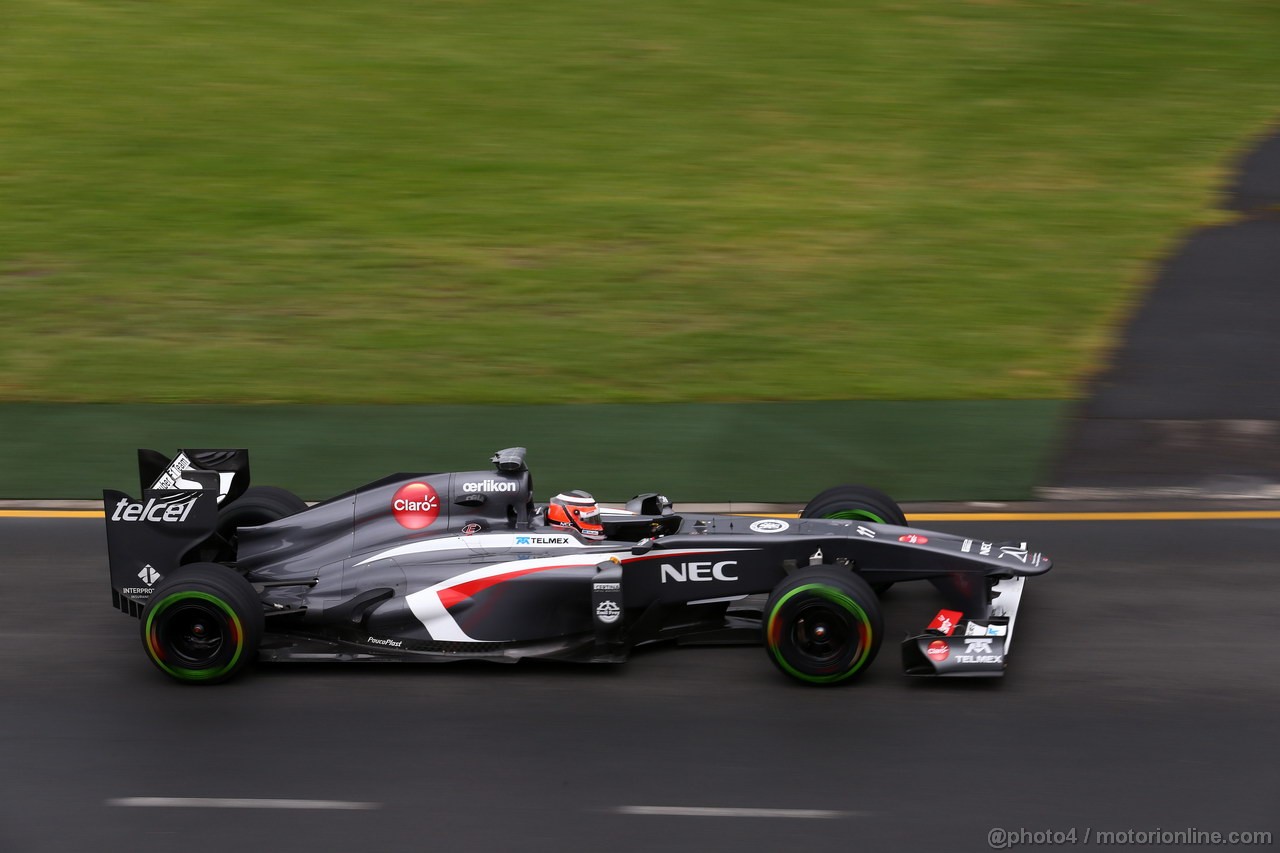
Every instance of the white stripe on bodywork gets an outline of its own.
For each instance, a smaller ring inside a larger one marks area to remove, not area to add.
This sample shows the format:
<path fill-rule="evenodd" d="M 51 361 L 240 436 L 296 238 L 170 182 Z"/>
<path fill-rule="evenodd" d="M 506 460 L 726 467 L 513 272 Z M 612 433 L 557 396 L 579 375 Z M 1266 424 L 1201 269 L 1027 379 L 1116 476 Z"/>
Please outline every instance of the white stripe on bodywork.
<path fill-rule="evenodd" d="M 440 591 L 476 580 L 528 569 L 594 566 L 611 557 L 618 557 L 624 565 L 642 558 L 632 557 L 629 551 L 585 550 L 579 553 L 532 559 L 510 560 L 477 568 L 449 578 L 406 596 L 405 600 L 414 614 L 435 640 L 463 642 L 487 642 L 466 634 L 445 607 L 439 596 Z M 656 552 L 663 556 L 676 557 L 692 556 L 702 554 L 760 550 L 753 548 L 736 549 L 707 548 Z M 362 561 L 359 565 L 404 553 L 423 553 L 400 550 L 411 546 L 401 546 Z M 450 541 L 446 540 L 430 540 L 410 545 L 425 545 L 433 541 Z M 458 539 L 479 537 L 452 537 Z"/>
<path fill-rule="evenodd" d="M 451 536 L 408 543 L 378 553 L 358 562 L 359 566 L 379 560 L 408 555 L 454 550 L 480 552 L 506 550 L 518 548 L 543 549 L 558 548 L 602 548 L 607 551 L 617 545 L 585 546 L 569 534 L 558 532 L 530 534 L 483 534 L 468 536 Z M 517 544 L 517 538 L 539 538 L 568 540 L 557 542 L 528 542 Z"/>
<path fill-rule="evenodd" d="M 618 556 L 628 552 L 592 552 L 533 559 L 507 561 L 474 569 L 452 577 L 406 596 L 406 601 L 414 614 L 430 633 L 432 638 L 439 641 L 480 642 L 485 641 L 466 634 L 445 607 L 439 596 L 440 591 L 469 582 L 511 572 L 543 568 L 580 567 L 594 566 L 612 556 Z"/>
<path fill-rule="evenodd" d="M 747 598 L 748 594 L 735 595 L 713 598 L 695 600 L 686 602 L 687 605 L 694 605 L 735 601 Z"/>

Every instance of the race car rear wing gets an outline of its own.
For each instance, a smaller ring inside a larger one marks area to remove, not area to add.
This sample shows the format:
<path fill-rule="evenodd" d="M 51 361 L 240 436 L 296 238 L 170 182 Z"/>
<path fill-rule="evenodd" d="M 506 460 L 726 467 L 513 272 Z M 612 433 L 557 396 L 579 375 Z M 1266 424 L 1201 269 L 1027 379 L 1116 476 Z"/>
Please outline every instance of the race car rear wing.
<path fill-rule="evenodd" d="M 227 504 L 244 493 L 249 484 L 248 450 L 181 450 L 171 459 L 153 450 L 139 449 L 138 460 L 142 499 L 136 499 L 123 492 L 107 489 L 103 493 L 113 607 L 138 617 L 160 579 L 185 563 L 214 558 L 223 545 L 217 534 L 219 504 Z"/>
<path fill-rule="evenodd" d="M 113 607 L 137 617 L 153 592 L 155 584 L 168 573 L 187 562 L 195 551 L 216 535 L 217 507 L 216 490 L 176 491 L 146 489 L 140 501 L 116 490 L 103 490 Z"/>
<path fill-rule="evenodd" d="M 217 488 L 218 504 L 228 503 L 243 494 L 250 482 L 249 454 L 247 449 L 180 450 L 172 459 L 155 450 L 138 449 L 138 464 L 141 489 L 173 490 L 211 487 L 210 481 L 206 475 L 213 474 L 212 487 Z"/>

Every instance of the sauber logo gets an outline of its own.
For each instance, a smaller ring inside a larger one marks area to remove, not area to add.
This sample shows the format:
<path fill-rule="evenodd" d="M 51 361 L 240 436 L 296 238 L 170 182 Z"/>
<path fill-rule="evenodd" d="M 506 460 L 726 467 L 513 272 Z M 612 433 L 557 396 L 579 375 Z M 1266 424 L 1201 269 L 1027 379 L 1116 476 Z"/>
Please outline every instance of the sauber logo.
<path fill-rule="evenodd" d="M 733 581 L 738 579 L 737 574 L 729 574 L 729 569 L 736 566 L 738 562 L 730 560 L 717 562 L 709 561 L 683 562 L 677 565 L 667 564 L 661 564 L 661 582 L 665 583 L 669 580 L 676 582 L 682 582 Z"/>
<path fill-rule="evenodd" d="M 397 522 L 403 527 L 415 530 L 425 528 L 431 525 L 439 515 L 440 503 L 437 493 L 428 483 L 414 482 L 401 487 L 394 495 L 392 505 L 393 514 Z"/>
<path fill-rule="evenodd" d="M 111 517 L 112 521 L 134 522 L 141 521 L 169 523 L 180 523 L 186 519 L 198 498 L 198 494 L 169 496 L 161 499 L 150 498 L 145 503 L 136 503 L 127 498 L 122 498 L 116 505 Z"/>
<path fill-rule="evenodd" d="M 462 490 L 469 493 L 474 492 L 514 492 L 518 490 L 518 484 L 512 481 L 508 481 L 491 479 L 487 479 L 479 482 L 470 482 L 462 484 Z"/>

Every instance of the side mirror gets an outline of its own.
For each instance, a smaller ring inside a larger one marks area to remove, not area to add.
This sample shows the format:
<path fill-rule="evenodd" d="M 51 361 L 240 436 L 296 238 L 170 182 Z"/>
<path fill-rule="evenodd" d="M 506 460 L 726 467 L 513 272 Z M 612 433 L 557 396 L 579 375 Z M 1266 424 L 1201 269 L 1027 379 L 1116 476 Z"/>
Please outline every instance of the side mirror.
<path fill-rule="evenodd" d="M 631 549 L 631 553 L 638 556 L 646 554 L 652 550 L 654 546 L 654 540 L 651 538 L 645 538 L 636 543 Z"/>

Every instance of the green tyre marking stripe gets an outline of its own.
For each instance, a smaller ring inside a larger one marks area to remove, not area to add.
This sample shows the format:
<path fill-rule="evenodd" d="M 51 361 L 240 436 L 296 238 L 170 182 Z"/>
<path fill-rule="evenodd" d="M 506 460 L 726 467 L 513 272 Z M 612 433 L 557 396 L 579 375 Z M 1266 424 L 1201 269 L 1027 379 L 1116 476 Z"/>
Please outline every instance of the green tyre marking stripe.
<path fill-rule="evenodd" d="M 824 518 L 842 520 L 868 520 L 873 522 L 882 524 L 886 523 L 883 519 L 871 511 L 865 510 L 842 510 L 836 512 L 827 514 Z"/>
<path fill-rule="evenodd" d="M 231 670 L 239 659 L 243 650 L 244 631 L 239 618 L 227 604 L 215 596 L 197 591 L 185 591 L 171 594 L 159 602 L 148 616 L 145 628 L 147 650 L 150 657 L 162 670 L 176 678 L 187 680 L 206 680 L 218 677 Z M 211 603 L 229 617 L 234 626 L 236 637 L 235 651 L 230 661 L 220 668 L 207 670 L 195 670 L 170 666 L 157 655 L 154 646 L 152 629 L 155 617 L 167 609 L 173 602 L 192 598 L 200 599 Z"/>
<path fill-rule="evenodd" d="M 815 683 L 831 683 L 851 677 L 866 663 L 873 635 L 873 629 L 865 612 L 854 600 L 839 591 L 818 583 L 800 586 L 784 595 L 771 612 L 766 630 L 766 637 L 771 655 L 785 671 L 799 679 Z M 818 595 L 842 606 L 854 614 L 867 630 L 868 642 L 856 665 L 842 673 L 824 676 L 813 676 L 798 671 L 782 658 L 778 650 L 771 641 L 774 623 L 780 610 L 792 597 L 803 591 L 812 591 Z"/>

